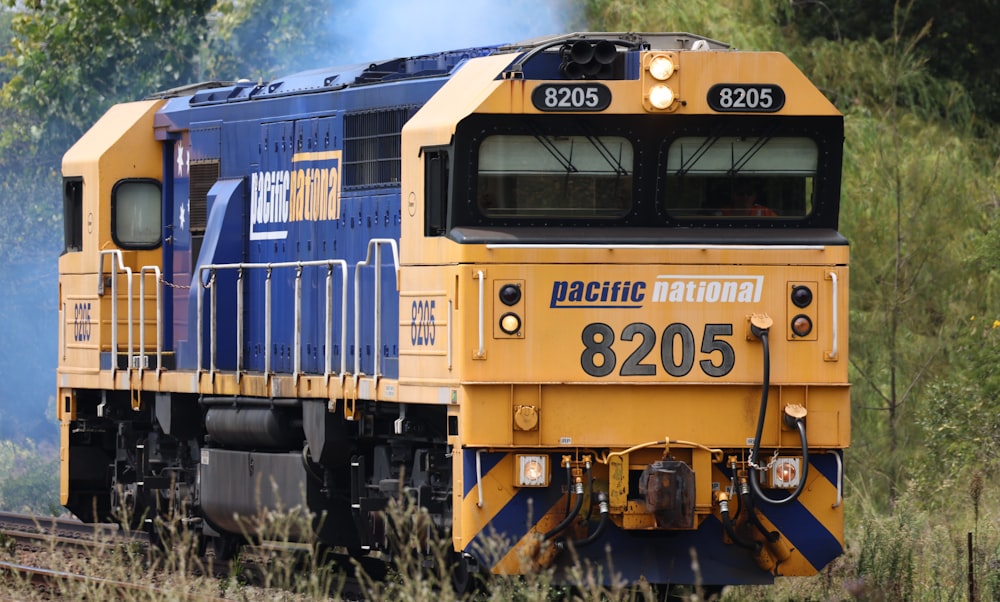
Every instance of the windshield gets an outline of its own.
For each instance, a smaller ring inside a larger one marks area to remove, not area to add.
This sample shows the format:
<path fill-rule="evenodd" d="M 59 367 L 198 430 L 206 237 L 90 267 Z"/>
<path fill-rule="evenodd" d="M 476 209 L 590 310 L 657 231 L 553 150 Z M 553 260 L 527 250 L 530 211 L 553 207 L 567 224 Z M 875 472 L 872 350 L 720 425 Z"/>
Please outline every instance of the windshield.
<path fill-rule="evenodd" d="M 776 138 L 762 137 L 685 137 L 674 140 L 668 147 L 665 184 L 662 201 L 669 217 L 680 219 L 703 219 L 707 217 L 736 218 L 764 218 L 777 219 L 806 217 L 812 210 L 814 183 L 818 160 L 817 145 L 812 139 L 801 137 Z"/>
<path fill-rule="evenodd" d="M 489 217 L 564 218 L 619 218 L 629 213 L 632 205 L 633 144 L 626 138 L 611 136 L 560 136 L 539 134 L 535 135 L 491 135 L 479 145 L 477 193 L 477 202 L 480 212 Z"/>

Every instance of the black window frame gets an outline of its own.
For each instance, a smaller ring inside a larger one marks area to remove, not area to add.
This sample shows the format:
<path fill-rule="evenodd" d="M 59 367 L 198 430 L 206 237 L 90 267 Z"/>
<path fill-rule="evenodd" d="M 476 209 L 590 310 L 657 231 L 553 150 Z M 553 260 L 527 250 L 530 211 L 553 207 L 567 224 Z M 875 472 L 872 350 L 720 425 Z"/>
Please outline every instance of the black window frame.
<path fill-rule="evenodd" d="M 589 115 L 472 115 L 461 122 L 456 130 L 451 204 L 452 226 L 491 227 L 609 227 L 629 225 L 638 221 L 637 205 L 641 197 L 639 193 L 637 167 L 643 165 L 642 153 L 637 132 L 630 130 L 622 130 L 605 117 L 595 118 Z M 476 186 L 480 144 L 488 137 L 498 135 L 535 135 L 541 133 L 559 135 L 611 136 L 625 138 L 633 143 L 633 162 L 627 170 L 632 176 L 631 210 L 620 218 L 597 217 L 491 217 L 483 213 L 478 206 Z"/>
<path fill-rule="evenodd" d="M 633 228 L 638 236 L 648 237 L 650 229 L 672 232 L 714 228 L 744 230 L 748 235 L 753 231 L 838 229 L 843 145 L 843 119 L 839 116 L 735 115 L 683 115 L 671 116 L 636 114 L 626 115 L 589 114 L 585 115 L 496 115 L 474 114 L 461 121 L 456 128 L 453 146 L 452 193 L 449 208 L 449 230 L 488 229 L 576 228 L 613 229 L 626 233 Z M 476 180 L 479 145 L 486 137 L 497 134 L 530 134 L 536 132 L 577 135 L 581 134 L 622 136 L 633 141 L 634 151 L 632 212 L 620 219 L 518 218 L 490 218 L 478 210 L 476 200 Z M 670 216 L 661 201 L 666 183 L 666 153 L 671 143 L 678 138 L 715 135 L 778 136 L 806 137 L 815 141 L 818 152 L 812 211 L 806 216 L 787 219 L 722 219 L 715 217 L 677 219 Z M 452 237 L 466 239 L 460 234 Z"/>
<path fill-rule="evenodd" d="M 84 182 L 82 177 L 65 177 L 63 181 L 63 205 L 64 227 L 64 247 L 63 254 L 74 252 L 79 252 L 83 250 L 83 194 Z"/>
<path fill-rule="evenodd" d="M 151 178 L 125 178 L 117 181 L 112 188 L 110 208 L 111 212 L 111 235 L 115 245 L 122 249 L 131 250 L 149 250 L 159 248 L 163 243 L 163 189 L 161 181 Z M 153 184 L 158 190 L 160 202 L 158 207 L 159 227 L 159 234 L 155 243 L 144 243 L 140 244 L 122 241 L 118 234 L 118 193 L 123 185 L 137 183 Z"/>
<path fill-rule="evenodd" d="M 759 116 L 742 115 L 738 116 L 683 116 L 683 127 L 674 129 L 672 135 L 659 138 L 657 151 L 655 196 L 660 218 L 665 221 L 667 226 L 701 228 L 715 227 L 724 228 L 769 229 L 783 228 L 794 229 L 812 228 L 837 229 L 839 225 L 839 208 L 843 147 L 843 119 L 838 116 L 783 116 L 777 115 Z M 677 218 L 670 216 L 663 202 L 668 175 L 666 169 L 669 148 L 678 138 L 699 137 L 720 137 L 743 136 L 750 138 L 771 137 L 779 138 L 790 137 L 809 138 L 817 144 L 817 165 L 813 183 L 814 195 L 810 212 L 805 216 L 783 217 L 737 218 L 713 216 Z"/>

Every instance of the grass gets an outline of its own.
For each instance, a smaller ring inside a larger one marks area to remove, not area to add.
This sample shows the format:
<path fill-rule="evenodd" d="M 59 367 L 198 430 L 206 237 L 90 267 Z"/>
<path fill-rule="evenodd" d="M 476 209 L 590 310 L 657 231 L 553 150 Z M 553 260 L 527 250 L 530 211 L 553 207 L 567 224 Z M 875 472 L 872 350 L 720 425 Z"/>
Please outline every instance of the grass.
<path fill-rule="evenodd" d="M 183 600 L 195 595 L 240 600 L 296 600 L 343 599 L 347 580 L 356 576 L 368 600 L 434 600 L 440 602 L 483 602 L 490 601 L 547 602 L 556 600 L 625 602 L 657 600 L 656 592 L 647 585 L 620 583 L 605 586 L 598 568 L 578 563 L 571 574 L 583 587 L 567 588 L 556 584 L 551 568 L 517 577 L 491 577 L 488 586 L 460 594 L 451 587 L 459 559 L 451 550 L 450 539 L 440 536 L 425 513 L 404 501 L 390 504 L 386 512 L 387 537 L 398 553 L 387 575 L 370 575 L 356 559 L 347 566 L 327 564 L 324 550 L 307 546 L 275 546 L 255 550 L 253 563 L 244 551 L 222 567 L 212 567 L 213 558 L 200 555 L 197 538 L 177 520 L 160 524 L 161 547 L 139 545 L 131 542 L 92 546 L 83 553 L 68 554 L 54 546 L 40 554 L 39 563 L 62 570 L 113 580 L 154 585 L 161 591 L 157 595 L 135 594 L 134 600 Z M 845 554 L 813 578 L 778 578 L 773 586 L 745 586 L 726 588 L 717 601 L 855 600 L 873 602 L 901 600 L 926 601 L 970 600 L 968 543 L 972 536 L 972 565 L 976 588 L 972 600 L 1000 600 L 1000 517 L 994 506 L 982 503 L 1000 492 L 994 481 L 979 481 L 964 492 L 959 484 L 940 488 L 954 495 L 956 504 L 929 504 L 923 492 L 911 488 L 899 498 L 891 515 L 877 513 L 876 506 L 860 492 L 846 498 L 849 515 Z M 266 541 L 290 543 L 295 533 L 311 531 L 310 521 L 298 512 L 258 516 Z M 103 599 L 109 593 L 97 584 L 60 583 L 54 594 L 63 599 Z M 7 576 L 0 594 L 16 599 L 51 599 L 51 593 L 41 594 L 29 584 Z M 712 600 L 697 588 L 672 592 L 679 600 Z M 497 537 L 482 551 L 487 558 L 505 548 Z"/>

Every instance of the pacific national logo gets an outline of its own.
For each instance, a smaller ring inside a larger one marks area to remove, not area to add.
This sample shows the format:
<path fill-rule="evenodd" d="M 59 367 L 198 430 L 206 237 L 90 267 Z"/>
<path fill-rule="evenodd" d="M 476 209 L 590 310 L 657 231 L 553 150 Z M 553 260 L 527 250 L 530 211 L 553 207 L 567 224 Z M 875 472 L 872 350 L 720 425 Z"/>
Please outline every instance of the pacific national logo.
<path fill-rule="evenodd" d="M 699 275 L 659 275 L 654 285 L 652 302 L 683 303 L 758 303 L 761 296 L 764 276 L 722 275 L 705 276 Z"/>
<path fill-rule="evenodd" d="M 759 303 L 762 293 L 764 277 L 760 275 L 658 275 L 653 285 L 649 301 L 656 303 Z M 599 308 L 640 309 L 647 298 L 648 284 L 644 281 L 553 281 L 550 308 Z"/>
<path fill-rule="evenodd" d="M 341 209 L 341 184 L 340 180 L 341 150 L 323 152 L 297 153 L 292 156 L 292 169 L 252 172 L 250 191 L 250 240 L 287 239 L 289 223 L 305 221 L 322 221 L 339 219 Z"/>

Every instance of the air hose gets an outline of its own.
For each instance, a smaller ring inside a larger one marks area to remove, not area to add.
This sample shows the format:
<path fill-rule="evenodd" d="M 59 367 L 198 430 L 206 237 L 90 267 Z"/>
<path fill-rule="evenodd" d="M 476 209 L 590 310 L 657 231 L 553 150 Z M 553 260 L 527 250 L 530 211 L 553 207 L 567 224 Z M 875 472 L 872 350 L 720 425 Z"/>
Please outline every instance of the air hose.
<path fill-rule="evenodd" d="M 567 495 L 575 493 L 576 499 L 572 510 L 568 513 L 564 519 L 551 530 L 544 534 L 543 540 L 548 540 L 554 537 L 570 525 L 573 520 L 577 517 L 582 507 L 583 502 L 584 486 L 581 479 L 577 479 L 576 484 L 570 484 L 570 490 Z"/>
<path fill-rule="evenodd" d="M 751 540 L 746 540 L 738 535 L 729 512 L 729 500 L 727 494 L 720 494 L 720 514 L 722 518 L 722 525 L 727 534 L 733 542 L 740 546 L 755 552 L 759 551 L 761 544 Z"/>
<path fill-rule="evenodd" d="M 574 548 L 580 548 L 591 544 L 599 539 L 603 533 L 609 521 L 609 503 L 607 494 L 603 492 L 598 492 L 598 500 L 600 516 L 599 522 L 594 532 L 584 539 L 576 540 L 571 542 Z M 567 546 L 567 542 L 561 541 L 556 544 L 561 550 Z"/>
<path fill-rule="evenodd" d="M 751 333 L 761 341 L 763 353 L 763 376 L 761 401 L 753 448 L 751 453 L 750 460 L 751 467 L 757 470 L 763 470 L 758 464 L 761 439 L 766 415 L 769 392 L 770 365 L 768 333 L 772 322 L 770 318 L 766 316 L 754 315 L 751 319 Z M 760 487 L 759 479 L 753 476 L 749 479 L 752 490 L 757 497 L 766 503 L 777 505 L 789 503 L 795 500 L 804 490 L 808 475 L 809 461 L 804 416 L 794 416 L 786 412 L 785 421 L 788 426 L 794 426 L 799 432 L 801 441 L 803 466 L 802 473 L 798 486 L 789 496 L 781 499 L 774 499 L 767 496 Z"/>

